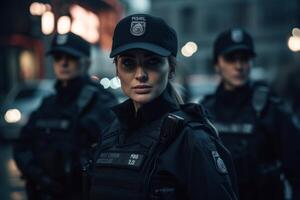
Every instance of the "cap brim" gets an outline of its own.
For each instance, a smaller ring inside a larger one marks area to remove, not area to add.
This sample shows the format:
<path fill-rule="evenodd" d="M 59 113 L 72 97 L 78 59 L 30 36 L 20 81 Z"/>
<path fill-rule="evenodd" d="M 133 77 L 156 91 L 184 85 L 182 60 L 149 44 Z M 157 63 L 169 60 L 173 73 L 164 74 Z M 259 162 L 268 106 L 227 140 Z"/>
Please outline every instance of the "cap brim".
<path fill-rule="evenodd" d="M 117 48 L 113 50 L 110 54 L 110 58 L 112 58 L 126 51 L 134 49 L 141 49 L 146 50 L 165 57 L 171 55 L 171 51 L 168 50 L 157 45 L 156 45 L 149 43 L 129 43 L 131 44 L 124 45 Z"/>
<path fill-rule="evenodd" d="M 236 46 L 232 46 L 225 49 L 220 53 L 222 55 L 237 51 L 244 51 L 250 54 L 254 57 L 256 56 L 256 53 L 252 50 L 254 49 L 247 47 L 249 46 L 243 45 L 234 45 Z"/>
<path fill-rule="evenodd" d="M 53 48 L 46 53 L 46 55 L 52 55 L 56 53 L 65 53 L 75 57 L 81 57 L 86 56 L 86 55 L 77 50 L 73 49 L 74 48 L 62 47 L 56 47 L 54 48 Z"/>

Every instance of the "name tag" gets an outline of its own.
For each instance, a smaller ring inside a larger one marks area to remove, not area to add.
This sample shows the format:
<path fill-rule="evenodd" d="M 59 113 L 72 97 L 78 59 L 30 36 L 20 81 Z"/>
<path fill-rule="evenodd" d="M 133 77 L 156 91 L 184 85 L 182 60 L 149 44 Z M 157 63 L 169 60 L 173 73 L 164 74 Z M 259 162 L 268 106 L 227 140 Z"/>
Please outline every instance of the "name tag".
<path fill-rule="evenodd" d="M 214 124 L 217 129 L 220 133 L 237 134 L 245 134 L 250 135 L 248 134 L 253 134 L 254 128 L 253 124 L 248 123 L 234 124 L 228 124 L 216 123 Z"/>
<path fill-rule="evenodd" d="M 137 169 L 141 167 L 143 163 L 145 156 L 141 154 L 133 153 L 129 153 L 111 152 L 104 152 L 106 153 L 101 153 L 96 162 L 97 165 L 100 166 L 109 166 L 124 167 L 128 168 Z"/>

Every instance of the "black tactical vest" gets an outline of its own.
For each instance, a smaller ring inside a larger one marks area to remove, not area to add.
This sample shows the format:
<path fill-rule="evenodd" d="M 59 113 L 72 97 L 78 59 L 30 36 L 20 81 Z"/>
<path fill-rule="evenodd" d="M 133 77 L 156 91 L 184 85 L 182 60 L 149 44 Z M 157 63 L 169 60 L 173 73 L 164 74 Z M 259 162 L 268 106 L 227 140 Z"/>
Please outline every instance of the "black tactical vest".
<path fill-rule="evenodd" d="M 125 199 L 136 200 L 150 199 L 157 200 L 165 200 L 188 199 L 187 192 L 183 190 L 184 186 L 179 184 L 177 179 L 166 171 L 158 171 L 157 166 L 159 162 L 160 155 L 181 132 L 186 123 L 192 123 L 190 119 L 182 118 L 188 115 L 181 111 L 170 113 L 160 119 L 150 123 L 134 133 L 135 134 L 141 136 L 131 143 L 121 144 L 122 134 L 117 127 L 109 133 L 107 137 L 103 138 L 103 141 L 94 158 L 93 169 L 91 174 L 92 180 L 91 179 L 90 199 L 93 200 L 99 199 L 104 200 L 108 199 L 113 200 Z M 208 130 L 211 126 L 201 122 L 203 117 L 198 117 L 194 122 L 200 127 L 204 128 L 208 132 L 214 132 L 214 130 Z M 220 164 L 217 168 L 223 173 L 227 173 L 227 170 L 222 160 L 217 152 L 217 157 L 216 162 Z M 224 152 L 220 152 L 222 157 Z M 211 137 L 217 137 L 216 134 Z M 232 162 L 229 166 L 232 168 Z M 233 172 L 230 170 L 230 174 Z"/>
<path fill-rule="evenodd" d="M 155 166 L 159 155 L 163 145 L 159 140 L 161 129 L 162 119 L 160 119 L 150 123 L 146 128 L 144 127 L 141 131 L 144 133 L 133 133 L 138 134 L 142 135 L 131 143 L 121 144 L 117 141 L 121 140 L 121 135 L 118 129 L 117 131 L 111 133 L 108 137 L 104 138 L 100 149 L 96 155 L 94 162 L 92 185 L 90 195 L 91 200 L 97 199 L 106 200 L 122 199 L 139 200 L 146 199 L 150 192 L 149 187 L 152 175 L 155 173 Z"/>
<path fill-rule="evenodd" d="M 277 167 L 277 160 L 268 159 L 271 150 L 266 143 L 268 140 L 265 130 L 265 126 L 263 116 L 265 110 L 268 105 L 269 95 L 269 89 L 263 86 L 258 85 L 254 87 L 252 98 L 249 100 L 249 104 L 244 106 L 237 117 L 236 117 L 229 122 L 225 122 L 216 120 L 214 122 L 215 127 L 218 129 L 221 138 L 224 144 L 231 152 L 236 168 L 237 174 L 239 178 L 239 182 L 242 183 L 252 182 L 265 175 L 265 168 L 269 168 L 269 166 L 273 166 L 277 173 L 279 167 Z M 220 112 L 223 110 L 214 110 L 216 102 L 216 96 L 213 96 L 204 103 L 215 115 Z"/>
<path fill-rule="evenodd" d="M 38 163 L 47 174 L 54 178 L 61 178 L 65 173 L 69 173 L 73 164 L 74 160 L 76 147 L 78 142 L 76 138 L 80 136 L 74 136 L 75 132 L 73 131 L 74 125 L 74 117 L 72 113 L 74 106 L 72 106 L 62 113 L 60 117 L 51 117 L 45 116 L 40 118 L 36 121 L 34 125 L 35 133 L 34 154 L 36 155 L 36 159 Z"/>
<path fill-rule="evenodd" d="M 67 174 L 71 174 L 77 164 L 78 171 L 80 170 L 78 158 L 81 146 L 80 139 L 80 135 L 76 129 L 78 121 L 84 110 L 91 101 L 96 91 L 94 87 L 87 85 L 82 88 L 79 95 L 75 101 L 68 105 L 63 106 L 58 104 L 54 96 L 48 98 L 43 111 L 34 123 L 34 137 L 33 150 L 39 165 L 50 177 L 57 178 L 61 178 Z"/>

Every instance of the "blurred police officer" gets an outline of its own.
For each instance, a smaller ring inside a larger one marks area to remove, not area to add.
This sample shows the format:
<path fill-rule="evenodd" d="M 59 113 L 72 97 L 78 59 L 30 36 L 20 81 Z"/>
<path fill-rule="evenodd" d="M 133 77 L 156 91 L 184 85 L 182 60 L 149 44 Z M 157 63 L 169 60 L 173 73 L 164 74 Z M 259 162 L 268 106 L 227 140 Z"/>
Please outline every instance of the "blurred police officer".
<path fill-rule="evenodd" d="M 221 82 L 215 93 L 206 97 L 203 102 L 210 112 L 214 120 L 216 126 L 224 143 L 232 153 L 237 171 L 240 195 L 241 200 L 250 199 L 284 199 L 284 186 L 281 175 L 283 171 L 293 186 L 295 195 L 299 187 L 299 161 L 298 157 L 299 149 L 299 130 L 289 114 L 285 109 L 281 100 L 271 94 L 267 85 L 249 81 L 249 75 L 251 68 L 253 58 L 256 56 L 252 38 L 248 33 L 240 29 L 231 29 L 220 34 L 214 44 L 214 59 L 215 69 L 221 78 Z"/>
<path fill-rule="evenodd" d="M 113 115 L 110 111 L 110 107 L 117 103 L 115 97 L 90 80 L 87 73 L 90 62 L 89 58 L 90 54 L 90 44 L 80 37 L 72 33 L 68 33 L 63 35 L 55 34 L 50 51 L 47 53 L 52 56 L 54 61 L 54 71 L 57 79 L 55 87 L 57 93 L 44 99 L 41 105 L 31 116 L 28 123 L 21 131 L 21 142 L 15 146 L 15 158 L 17 165 L 21 171 L 26 182 L 27 192 L 29 199 L 53 199 L 57 200 L 64 199 L 80 199 L 81 195 L 81 183 L 80 162 L 86 155 L 90 146 L 97 142 L 102 130 L 113 120 Z"/>

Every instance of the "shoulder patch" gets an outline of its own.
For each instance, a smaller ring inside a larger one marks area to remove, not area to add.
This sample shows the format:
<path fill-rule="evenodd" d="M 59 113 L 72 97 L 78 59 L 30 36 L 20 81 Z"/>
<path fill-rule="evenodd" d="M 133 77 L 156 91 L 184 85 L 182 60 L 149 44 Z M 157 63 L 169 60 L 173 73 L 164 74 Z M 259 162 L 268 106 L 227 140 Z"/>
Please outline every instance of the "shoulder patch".
<path fill-rule="evenodd" d="M 224 162 L 221 158 L 218 152 L 216 151 L 211 151 L 211 154 L 213 158 L 215 166 L 218 172 L 222 174 L 227 174 L 228 172 L 226 166 Z"/>
<path fill-rule="evenodd" d="M 294 114 L 292 116 L 292 122 L 295 127 L 299 130 L 300 130 L 300 117 L 298 115 Z"/>

